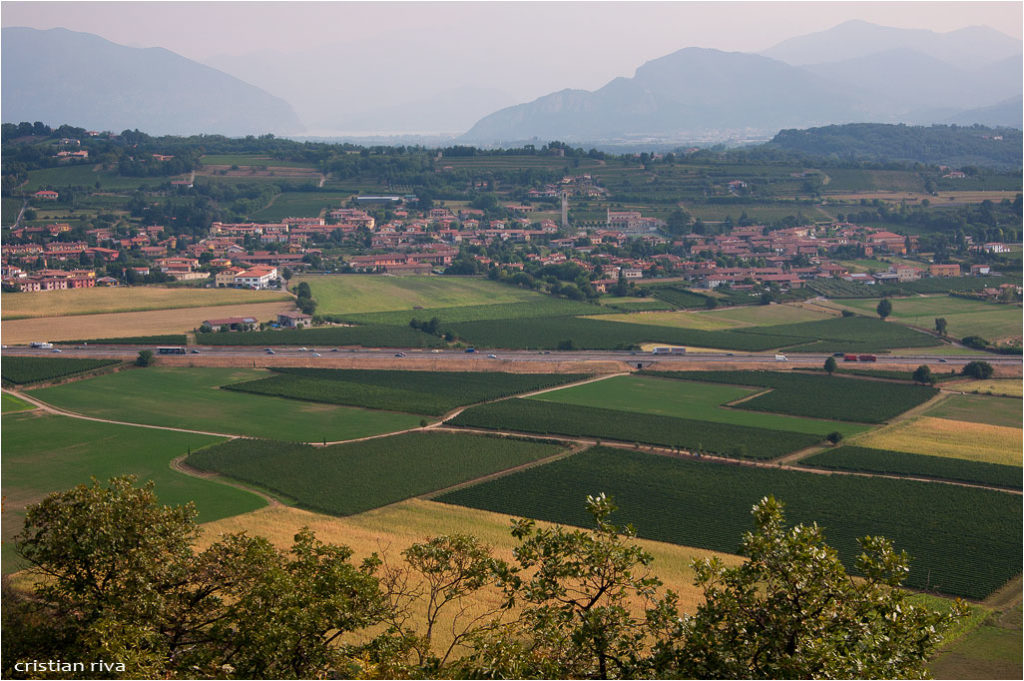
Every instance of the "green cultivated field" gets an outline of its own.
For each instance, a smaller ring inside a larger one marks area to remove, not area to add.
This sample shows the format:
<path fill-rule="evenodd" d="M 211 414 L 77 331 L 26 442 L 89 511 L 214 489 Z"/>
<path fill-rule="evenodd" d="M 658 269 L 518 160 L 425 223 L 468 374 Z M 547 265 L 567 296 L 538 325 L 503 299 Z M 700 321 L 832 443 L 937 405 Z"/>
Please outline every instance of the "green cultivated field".
<path fill-rule="evenodd" d="M 769 336 L 779 336 L 785 339 L 796 337 L 803 338 L 806 345 L 784 341 L 780 344 L 791 346 L 789 350 L 795 352 L 833 352 L 852 348 L 864 351 L 881 351 L 894 348 L 939 346 L 942 342 L 929 335 L 898 325 L 884 322 L 877 318 L 863 317 L 839 317 L 818 321 L 736 329 L 736 333 Z M 836 348 L 831 351 L 824 348 Z"/>
<path fill-rule="evenodd" d="M 1021 336 L 1022 314 L 1020 306 L 992 303 L 945 295 L 893 299 L 892 319 L 901 323 L 922 328 L 934 329 L 934 319 L 941 316 L 948 321 L 947 334 L 956 338 L 975 335 L 992 340 Z M 835 301 L 862 314 L 873 314 L 878 302 L 863 299 L 845 300 Z"/>
<path fill-rule="evenodd" d="M 18 357 L 8 356 L 0 359 L 0 374 L 3 380 L 18 384 L 27 384 L 62 378 L 91 371 L 99 368 L 121 364 L 120 360 L 82 359 L 47 357 Z"/>
<path fill-rule="evenodd" d="M 545 296 L 526 302 L 502 303 L 483 305 L 473 305 L 415 310 L 406 310 L 333 315 L 328 316 L 331 321 L 375 325 L 388 325 L 401 326 L 408 325 L 412 319 L 427 321 L 436 317 L 442 322 L 443 329 L 447 324 L 474 321 L 524 319 L 538 317 L 567 317 L 579 315 L 589 315 L 604 314 L 611 311 L 598 306 L 586 303 Z"/>
<path fill-rule="evenodd" d="M 751 529 L 750 507 L 769 493 L 786 503 L 788 522 L 819 523 L 850 569 L 860 551 L 854 539 L 868 535 L 884 535 L 913 557 L 907 585 L 970 598 L 983 598 L 1020 572 L 1022 559 L 1020 497 L 1006 493 L 919 482 L 849 476 L 833 476 L 675 459 L 638 452 L 597 447 L 574 456 L 440 496 L 438 501 L 503 513 L 581 526 L 591 525 L 584 507 L 585 496 L 604 492 L 620 507 L 617 522 L 634 524 L 641 537 L 734 553 L 742 533 Z"/>
<path fill-rule="evenodd" d="M 2 413 L 7 413 L 23 411 L 34 409 L 34 405 L 27 402 L 7 393 L 2 393 Z"/>
<path fill-rule="evenodd" d="M 721 406 L 726 403 L 745 398 L 760 391 L 756 389 L 632 375 L 614 377 L 578 386 L 570 387 L 536 396 L 534 400 L 660 415 L 681 418 L 812 434 L 822 436 L 837 431 L 848 436 L 864 431 L 869 427 L 834 421 L 818 420 L 745 411 Z"/>
<path fill-rule="evenodd" d="M 252 218 L 257 221 L 266 222 L 275 222 L 291 217 L 315 217 L 319 215 L 322 209 L 336 207 L 349 198 L 350 193 L 332 192 L 285 192 L 275 196 L 272 204 L 253 214 Z"/>
<path fill-rule="evenodd" d="M 930 387 L 853 379 L 845 377 L 759 371 L 685 371 L 681 372 L 644 372 L 649 375 L 705 382 L 772 388 L 770 392 L 737 405 L 739 409 L 773 412 L 790 415 L 866 423 L 881 423 L 930 399 L 939 392 Z"/>
<path fill-rule="evenodd" d="M 743 325 L 738 323 L 689 310 L 673 310 L 671 311 L 658 311 L 646 313 L 641 316 L 633 314 L 609 314 L 599 317 L 599 321 L 610 321 L 631 324 L 641 322 L 646 325 L 661 326 L 674 328 L 695 329 L 706 331 L 716 331 L 732 329 Z"/>
<path fill-rule="evenodd" d="M 1020 399 L 977 395 L 953 395 L 926 411 L 924 415 L 940 418 L 994 425 L 1020 428 L 1022 424 L 1022 405 Z"/>
<path fill-rule="evenodd" d="M 86 164 L 72 165 L 29 171 L 27 184 L 22 188 L 26 191 L 32 192 L 49 187 L 61 188 L 70 186 L 87 188 L 91 191 L 132 190 L 142 187 L 152 187 L 170 181 L 170 177 L 123 177 L 108 171 L 94 172 L 94 164 Z M 101 183 L 100 189 L 96 190 L 94 185 L 97 181 Z"/>
<path fill-rule="evenodd" d="M 154 479 L 161 503 L 175 505 L 194 501 L 199 512 L 199 521 L 204 522 L 248 512 L 264 506 L 265 502 L 254 494 L 221 484 L 177 473 L 169 468 L 169 462 L 176 457 L 219 441 L 214 437 L 86 421 L 59 416 L 29 413 L 4 416 L 2 472 L 5 503 L 3 530 L 5 572 L 20 567 L 16 562 L 8 562 L 14 556 L 10 539 L 20 530 L 26 505 L 37 502 L 47 493 L 89 483 L 92 476 L 104 482 L 110 477 L 130 473 L 138 476 L 140 482 Z"/>
<path fill-rule="evenodd" d="M 306 168 L 313 170 L 312 163 L 307 163 L 275 159 L 269 156 L 254 154 L 209 154 L 201 157 L 200 162 L 205 165 L 237 165 L 241 167 L 260 166 L 275 167 Z"/>
<path fill-rule="evenodd" d="M 309 283 L 313 296 L 318 302 L 318 313 L 336 315 L 398 310 L 413 310 L 418 306 L 425 309 L 471 305 L 479 305 L 543 300 L 545 296 L 478 278 L 419 276 L 386 277 L 377 275 L 299 275 L 289 282 L 292 290 L 303 281 Z"/>
<path fill-rule="evenodd" d="M 1022 489 L 1021 467 L 1015 466 L 971 461 L 852 446 L 844 446 L 800 460 L 801 465 L 818 468 L 884 473 L 903 476 L 930 477 L 1016 489 Z"/>
<path fill-rule="evenodd" d="M 560 446 L 503 438 L 446 432 L 419 432 L 320 448 L 306 445 L 268 441 L 230 441 L 216 447 L 194 453 L 187 461 L 199 469 L 218 472 L 289 497 L 305 508 L 340 515 L 354 514 L 427 493 L 557 454 Z"/>
<path fill-rule="evenodd" d="M 102 345 L 107 344 L 114 345 L 118 344 L 127 345 L 185 345 L 188 341 L 186 334 L 169 334 L 165 335 L 142 336 L 80 340 L 62 341 L 65 344 L 74 344 L 91 343 L 94 345 Z"/>
<path fill-rule="evenodd" d="M 343 440 L 416 427 L 421 417 L 397 412 L 375 411 L 255 395 L 217 389 L 223 385 L 266 377 L 268 372 L 256 370 L 213 368 L 191 369 L 150 367 L 33 391 L 33 396 L 61 408 L 96 417 L 122 421 L 296 441 Z"/>
<path fill-rule="evenodd" d="M 1023 676 L 1021 640 L 1022 616 L 1021 603 L 1017 604 L 1004 612 L 991 614 L 982 624 L 962 638 L 943 648 L 937 656 L 929 663 L 928 668 L 935 679 L 1019 679 Z"/>
<path fill-rule="evenodd" d="M 760 305 L 721 309 L 700 313 L 700 315 L 753 326 L 767 326 L 824 320 L 834 317 L 827 313 L 788 304 L 779 305 Z"/>
<path fill-rule="evenodd" d="M 450 421 L 451 425 L 471 427 L 607 439 L 705 451 L 736 458 L 769 459 L 816 444 L 822 438 L 815 435 L 672 417 L 566 404 L 553 409 L 551 403 L 535 399 L 512 399 L 477 406 L 466 410 Z"/>
<path fill-rule="evenodd" d="M 954 291 L 975 291 L 990 287 L 996 288 L 1003 283 L 1019 283 L 1019 277 L 1010 276 L 978 277 L 929 278 L 892 285 L 870 285 L 833 279 L 819 279 L 807 282 L 806 286 L 821 295 L 836 299 L 855 298 L 871 298 L 909 296 L 917 294 L 944 294 Z"/>
<path fill-rule="evenodd" d="M 553 375 L 517 374 L 490 372 L 458 372 L 382 371 L 288 368 L 274 369 L 276 375 L 259 380 L 224 386 L 232 390 L 312 401 L 439 416 L 459 406 L 542 389 L 584 379 L 586 375 L 557 374 Z"/>
<path fill-rule="evenodd" d="M 657 298 L 680 308 L 704 308 L 707 303 L 708 296 L 692 292 L 683 288 L 678 288 L 673 286 L 659 287 L 651 287 L 653 295 Z"/>
<path fill-rule="evenodd" d="M 571 340 L 576 349 L 623 349 L 649 342 L 738 350 L 761 351 L 802 341 L 799 337 L 783 338 L 745 334 L 734 331 L 708 331 L 642 324 L 645 315 L 636 315 L 638 323 L 610 322 L 597 319 L 573 318 L 535 318 L 519 320 L 499 320 L 461 323 L 450 326 L 456 335 L 468 343 L 481 347 L 519 349 L 554 349 L 564 340 Z"/>

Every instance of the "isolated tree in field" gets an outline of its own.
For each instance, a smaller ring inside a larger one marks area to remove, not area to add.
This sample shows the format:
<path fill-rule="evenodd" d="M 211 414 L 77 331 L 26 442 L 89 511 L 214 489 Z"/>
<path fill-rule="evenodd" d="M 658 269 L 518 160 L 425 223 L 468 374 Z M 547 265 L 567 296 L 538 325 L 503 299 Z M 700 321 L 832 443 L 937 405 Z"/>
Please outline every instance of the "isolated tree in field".
<path fill-rule="evenodd" d="M 947 326 L 947 320 L 944 318 L 935 318 L 935 330 L 942 336 L 946 336 Z"/>
<path fill-rule="evenodd" d="M 151 350 L 140 350 L 135 361 L 136 366 L 143 367 L 147 367 L 152 364 L 154 355 Z"/>
<path fill-rule="evenodd" d="M 884 320 L 892 313 L 893 306 L 891 300 L 887 298 L 883 298 L 876 307 L 876 311 L 880 318 Z"/>
<path fill-rule="evenodd" d="M 920 365 L 913 373 L 913 380 L 918 383 L 929 385 L 933 385 L 935 383 L 935 379 L 929 366 L 925 365 Z"/>
<path fill-rule="evenodd" d="M 824 366 L 824 370 L 831 376 L 837 369 L 837 363 L 834 357 L 830 357 L 825 360 Z"/>
<path fill-rule="evenodd" d="M 974 360 L 963 366 L 961 373 L 962 375 L 972 377 L 979 379 L 988 379 L 993 375 L 994 371 L 992 365 L 987 362 Z"/>

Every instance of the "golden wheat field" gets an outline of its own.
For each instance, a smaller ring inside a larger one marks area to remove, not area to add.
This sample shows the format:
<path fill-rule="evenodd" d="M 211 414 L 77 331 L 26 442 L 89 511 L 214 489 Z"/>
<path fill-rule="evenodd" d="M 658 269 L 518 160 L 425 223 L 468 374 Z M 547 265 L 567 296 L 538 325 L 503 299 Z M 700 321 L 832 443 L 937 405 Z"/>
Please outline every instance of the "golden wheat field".
<path fill-rule="evenodd" d="M 850 443 L 860 446 L 919 454 L 955 458 L 975 461 L 1022 466 L 1022 429 L 930 417 L 921 417 L 896 424 L 870 433 Z"/>
<path fill-rule="evenodd" d="M 277 313 L 295 309 L 290 299 L 277 302 L 254 303 L 235 305 L 222 305 L 138 312 L 128 312 L 60 317 L 44 317 L 3 321 L 3 340 L 5 344 L 20 344 L 35 341 L 54 341 L 83 340 L 186 333 L 198 327 L 207 319 L 241 316 L 250 316 L 262 321 L 276 320 Z"/>
<path fill-rule="evenodd" d="M 1020 397 L 1024 396 L 1024 383 L 1019 379 L 991 379 L 987 380 L 970 381 L 963 383 L 950 384 L 948 388 L 959 390 L 966 393 L 971 393 L 976 392 L 982 394 L 987 394 L 1000 395 L 1014 397 Z"/>
<path fill-rule="evenodd" d="M 59 291 L 16 293 L 3 293 L 0 299 L 3 321 L 32 317 L 52 317 L 109 313 L 262 303 L 292 299 L 287 293 L 272 291 L 260 291 L 224 288 L 216 289 L 156 287 L 150 286 L 78 289 Z"/>
<path fill-rule="evenodd" d="M 309 526 L 322 541 L 347 545 L 354 550 L 353 561 L 357 562 L 375 552 L 387 554 L 389 562 L 399 565 L 401 551 L 411 544 L 444 534 L 465 533 L 474 535 L 493 547 L 496 557 L 511 561 L 514 541 L 509 532 L 511 516 L 460 507 L 419 499 L 413 499 L 353 516 L 337 517 L 281 506 L 272 506 L 253 512 L 204 524 L 198 544 L 200 548 L 207 546 L 221 534 L 244 531 L 252 535 L 266 537 L 280 548 L 289 547 L 297 530 Z M 693 586 L 692 559 L 717 555 L 727 565 L 738 565 L 741 557 L 646 540 L 635 540 L 655 556 L 651 571 L 678 594 L 681 609 L 691 613 L 702 600 L 701 592 Z M 483 614 L 500 602 L 497 593 L 475 595 L 470 605 L 469 615 Z M 437 641 L 446 646 L 450 636 Z M 538 526 L 553 526 L 539 521 Z"/>

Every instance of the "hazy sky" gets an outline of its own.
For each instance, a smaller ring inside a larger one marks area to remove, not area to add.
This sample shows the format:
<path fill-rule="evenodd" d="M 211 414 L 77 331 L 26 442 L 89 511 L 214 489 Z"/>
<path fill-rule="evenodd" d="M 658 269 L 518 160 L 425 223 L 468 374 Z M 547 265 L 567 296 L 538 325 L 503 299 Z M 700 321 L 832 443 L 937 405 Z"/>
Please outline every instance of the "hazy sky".
<path fill-rule="evenodd" d="M 313 129 L 363 112 L 374 118 L 385 107 L 423 108 L 421 103 L 456 89 L 476 88 L 447 116 L 464 115 L 457 125 L 466 125 L 485 113 L 565 88 L 596 90 L 618 76 L 631 77 L 639 65 L 688 46 L 757 53 L 791 37 L 824 30 L 854 18 L 886 26 L 944 32 L 981 24 L 1021 39 L 1023 18 L 1021 2 L 365 2 L 0 2 L 1 25 L 45 29 L 59 27 L 96 34 L 116 43 L 136 47 L 162 47 L 227 72 L 291 102 L 305 122 Z"/>
<path fill-rule="evenodd" d="M 1022 2 L 255 2 L 76 2 L 2 2 L 2 26 L 59 27 L 98 34 L 114 42 L 140 47 L 161 46 L 198 61 L 219 54 L 238 55 L 265 48 L 284 52 L 359 39 L 387 37 L 388 33 L 412 31 L 430 33 L 440 42 L 461 41 L 475 34 L 520 45 L 524 51 L 545 51 L 536 38 L 543 38 L 562 55 L 576 53 L 582 71 L 590 64 L 597 72 L 605 68 L 601 45 L 614 45 L 615 61 L 629 60 L 634 67 L 643 61 L 689 46 L 756 52 L 790 37 L 825 29 L 852 18 L 902 28 L 923 28 L 944 32 L 971 25 L 986 25 L 1021 39 L 1022 35 Z"/>

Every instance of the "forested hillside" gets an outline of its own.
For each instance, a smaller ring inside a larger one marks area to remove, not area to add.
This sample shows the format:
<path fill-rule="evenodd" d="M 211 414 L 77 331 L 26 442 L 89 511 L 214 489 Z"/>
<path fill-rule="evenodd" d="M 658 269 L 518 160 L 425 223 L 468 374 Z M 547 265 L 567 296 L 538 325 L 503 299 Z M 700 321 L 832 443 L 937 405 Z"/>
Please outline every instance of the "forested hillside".
<path fill-rule="evenodd" d="M 830 157 L 854 161 L 907 161 L 930 164 L 944 164 L 953 166 L 984 165 L 1009 169 L 1021 167 L 1022 130 L 1010 128 L 964 127 L 953 125 L 914 126 L 859 123 L 797 130 L 782 130 L 765 146 L 817 156 Z"/>

